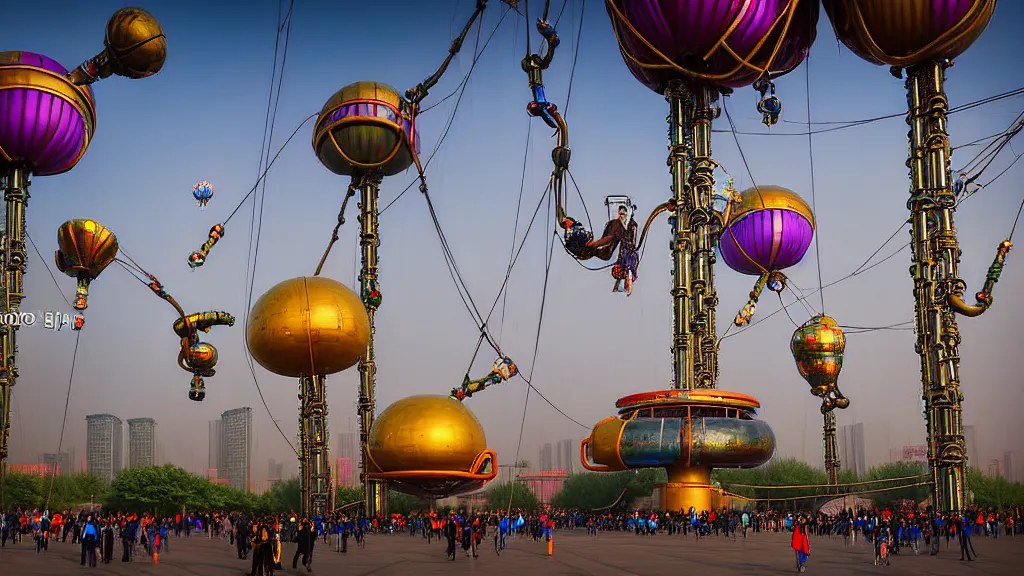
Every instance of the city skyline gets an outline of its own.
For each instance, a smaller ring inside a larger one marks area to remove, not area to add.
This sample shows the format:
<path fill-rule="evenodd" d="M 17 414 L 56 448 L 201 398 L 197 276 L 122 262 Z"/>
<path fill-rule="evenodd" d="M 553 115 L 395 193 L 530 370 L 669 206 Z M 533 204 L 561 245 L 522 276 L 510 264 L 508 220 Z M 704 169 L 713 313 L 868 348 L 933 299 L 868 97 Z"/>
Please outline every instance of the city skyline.
<path fill-rule="evenodd" d="M 86 448 L 86 471 L 110 483 L 122 468 L 123 460 L 123 422 L 117 417 L 110 414 L 94 414 L 86 416 L 87 425 Z"/>
<path fill-rule="evenodd" d="M 863 477 L 868 469 L 866 462 L 866 453 L 864 437 L 864 424 L 859 422 L 839 427 L 838 435 L 838 448 L 840 463 L 840 470 L 853 470 L 858 477 Z"/>
<path fill-rule="evenodd" d="M 242 407 L 223 412 L 221 416 L 222 428 L 223 469 L 218 471 L 218 478 L 226 479 L 231 487 L 240 490 L 250 490 L 251 486 L 252 458 L 252 409 L 248 407 Z"/>
<path fill-rule="evenodd" d="M 156 421 L 151 418 L 135 418 L 127 420 L 128 428 L 128 468 L 134 468 L 154 466 L 157 462 Z"/>

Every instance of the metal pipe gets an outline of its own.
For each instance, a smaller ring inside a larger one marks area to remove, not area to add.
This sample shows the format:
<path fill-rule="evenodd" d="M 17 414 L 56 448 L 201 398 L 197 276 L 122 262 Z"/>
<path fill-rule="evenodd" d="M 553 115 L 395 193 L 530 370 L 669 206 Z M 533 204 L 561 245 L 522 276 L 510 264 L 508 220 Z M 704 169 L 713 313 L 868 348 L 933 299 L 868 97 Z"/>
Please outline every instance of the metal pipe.
<path fill-rule="evenodd" d="M 953 218 L 956 202 L 949 178 L 950 147 L 946 127 L 948 104 L 944 89 L 944 71 L 949 62 L 931 62 L 908 70 L 906 82 L 910 131 L 908 165 L 911 175 L 911 191 L 908 206 L 911 212 L 912 258 L 911 274 L 914 281 L 916 340 L 915 350 L 920 355 L 924 414 L 928 439 L 928 458 L 931 471 L 935 507 L 942 512 L 960 512 L 965 508 L 964 487 L 967 457 L 963 435 L 959 373 L 959 344 L 961 339 L 954 313 L 957 308 L 952 300 L 961 298 L 967 285 L 958 277 L 959 250 Z"/>
<path fill-rule="evenodd" d="M 3 314 L 20 313 L 20 305 L 24 296 L 23 279 L 27 265 L 27 257 L 25 241 L 25 218 L 27 202 L 29 198 L 30 175 L 26 168 L 4 165 L 0 180 L 4 193 L 5 223 L 3 236 L 0 240 L 0 263 L 3 269 L 0 284 L 0 299 L 3 303 Z M 18 327 L 16 322 L 0 327 L 0 413 L 0 481 L 5 477 L 9 443 L 12 390 L 18 378 L 16 336 Z"/>
<path fill-rule="evenodd" d="M 694 388 L 715 388 L 719 372 L 718 363 L 715 310 L 718 302 L 714 279 L 714 264 L 716 259 L 714 248 L 724 224 L 713 208 L 715 193 L 713 171 L 716 165 L 711 156 L 711 134 L 712 122 L 719 112 L 717 105 L 718 93 L 710 87 L 702 86 L 694 92 L 694 104 L 690 124 L 692 148 L 692 164 L 689 184 L 690 200 L 690 220 L 693 254 L 691 258 L 691 328 L 693 332 L 694 356 Z"/>
<path fill-rule="evenodd" d="M 321 375 L 302 376 L 299 381 L 300 393 L 300 444 L 301 512 L 303 517 L 310 519 L 316 516 L 323 516 L 328 509 L 328 500 L 330 495 L 331 475 L 328 441 L 328 433 L 325 376 Z"/>
<path fill-rule="evenodd" d="M 365 353 L 358 365 L 360 379 L 358 405 L 358 414 L 360 425 L 361 463 L 362 468 L 360 475 L 364 493 L 364 513 L 368 518 L 386 512 L 384 487 L 381 482 L 367 477 L 366 472 L 369 468 L 368 438 L 375 414 L 375 376 L 376 372 L 374 347 L 375 329 L 375 312 L 380 302 L 372 293 L 378 289 L 378 264 L 377 249 L 379 245 L 378 226 L 378 204 L 379 188 L 383 177 L 378 173 L 366 173 L 359 176 L 360 201 L 359 206 L 360 241 L 362 266 L 359 278 L 361 296 L 369 318 L 370 336 Z"/>
<path fill-rule="evenodd" d="M 670 105 L 669 126 L 670 152 L 668 163 L 672 177 L 673 198 L 670 202 L 672 214 L 673 297 L 673 387 L 679 389 L 715 388 L 719 371 L 715 311 L 718 301 L 714 280 L 715 247 L 723 222 L 713 208 L 714 190 L 713 172 L 715 164 L 711 157 L 711 124 L 720 111 L 717 107 L 718 93 L 710 87 L 700 86 L 692 89 L 681 82 L 673 82 L 665 92 Z"/>
<path fill-rule="evenodd" d="M 671 292 L 673 307 L 673 337 L 672 346 L 673 368 L 673 389 L 693 389 L 693 349 L 691 323 L 690 286 L 691 282 L 691 245 L 687 183 L 690 177 L 688 160 L 689 152 L 687 126 L 688 112 L 692 110 L 692 95 L 681 82 L 673 82 L 666 91 L 665 96 L 669 103 L 670 113 L 668 118 L 670 149 L 668 161 L 672 178 L 671 190 L 673 194 L 671 210 L 672 242 L 671 249 L 673 260 L 673 283 Z"/>
<path fill-rule="evenodd" d="M 838 473 L 840 469 L 840 461 L 838 455 L 838 451 L 836 433 L 836 417 L 833 411 L 830 410 L 823 413 L 823 434 L 824 464 L 828 477 L 828 483 L 834 486 L 838 484 Z"/>

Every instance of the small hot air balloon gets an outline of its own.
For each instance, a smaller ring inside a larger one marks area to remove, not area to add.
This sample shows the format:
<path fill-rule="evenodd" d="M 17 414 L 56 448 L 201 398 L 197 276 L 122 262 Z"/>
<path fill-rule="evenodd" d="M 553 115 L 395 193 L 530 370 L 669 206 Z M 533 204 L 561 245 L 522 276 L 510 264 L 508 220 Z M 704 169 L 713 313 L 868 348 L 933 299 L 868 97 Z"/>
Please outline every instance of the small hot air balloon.
<path fill-rule="evenodd" d="M 57 268 L 62 272 L 77 279 L 77 287 L 73 307 L 77 310 L 86 310 L 89 284 L 114 260 L 118 252 L 118 242 L 112 231 L 92 219 L 74 219 L 66 222 L 59 227 L 57 235 L 58 249 L 55 255 Z"/>
<path fill-rule="evenodd" d="M 791 350 L 800 374 L 809 384 L 813 395 L 822 398 L 822 413 L 828 412 L 835 408 L 845 409 L 849 404 L 849 400 L 839 391 L 837 383 L 842 367 L 845 348 L 845 335 L 833 318 L 822 313 L 813 317 L 795 330 L 791 340 Z"/>
<path fill-rule="evenodd" d="M 205 180 L 197 183 L 193 188 L 193 195 L 199 204 L 201 209 L 205 209 L 208 202 L 214 195 L 214 190 L 211 184 Z"/>
<path fill-rule="evenodd" d="M 719 241 L 719 250 L 727 266 L 740 273 L 760 276 L 750 295 L 750 299 L 735 319 L 735 325 L 740 326 L 749 322 L 755 311 L 758 298 L 766 285 L 772 291 L 779 292 L 785 288 L 785 277 L 781 271 L 800 262 L 810 246 L 815 229 L 815 221 L 810 206 L 793 191 L 777 186 L 759 186 L 740 193 L 740 199 L 729 206 L 727 223 Z"/>

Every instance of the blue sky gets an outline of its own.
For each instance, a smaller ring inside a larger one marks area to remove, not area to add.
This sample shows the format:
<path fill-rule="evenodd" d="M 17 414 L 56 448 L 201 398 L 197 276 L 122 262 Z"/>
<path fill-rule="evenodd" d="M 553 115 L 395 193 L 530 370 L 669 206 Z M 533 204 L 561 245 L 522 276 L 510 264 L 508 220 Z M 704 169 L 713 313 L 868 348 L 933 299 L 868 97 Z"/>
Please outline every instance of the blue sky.
<path fill-rule="evenodd" d="M 87 155 L 73 172 L 34 180 L 27 224 L 45 262 L 30 251 L 26 310 L 66 308 L 49 276 L 57 226 L 69 218 L 91 217 L 114 229 L 125 251 L 160 279 L 188 310 L 222 309 L 244 316 L 250 204 L 243 205 L 204 268 L 191 272 L 185 258 L 204 241 L 208 228 L 226 217 L 255 182 L 274 48 L 278 2 L 181 2 L 137 1 L 160 19 L 168 38 L 168 59 L 160 75 L 136 82 L 113 77 L 95 85 L 99 126 Z M 207 422 L 234 406 L 253 406 L 256 434 L 253 474 L 260 479 L 266 458 L 293 459 L 260 401 L 243 357 L 243 326 L 210 333 L 222 357 L 203 404 L 187 400 L 189 375 L 177 368 L 172 310 L 116 266 L 94 282 L 74 380 L 66 441 L 84 451 L 84 415 L 97 412 L 157 419 L 165 458 L 197 471 L 206 467 Z M 447 137 L 427 171 L 436 211 L 478 306 L 489 308 L 503 279 L 511 245 L 529 124 L 523 19 L 511 14 L 497 30 L 471 77 Z M 613 413 L 616 397 L 669 385 L 670 322 L 667 226 L 657 224 L 632 298 L 612 294 L 608 272 L 587 272 L 557 249 L 552 264 L 534 383 L 555 405 L 588 426 Z M 559 27 L 564 42 L 545 77 L 549 98 L 568 112 L 574 176 L 599 227 L 606 194 L 631 194 L 642 216 L 667 197 L 665 101 L 633 80 L 622 63 L 601 1 L 570 0 Z M 368 2 L 297 1 L 295 7 L 272 150 L 343 85 L 368 78 L 406 89 L 432 73 L 473 8 L 474 2 L 392 2 L 386 12 Z M 463 377 L 478 335 L 450 280 L 422 197 L 414 188 L 381 217 L 381 281 L 385 299 L 378 318 L 379 408 L 412 393 L 445 393 Z M 812 122 L 855 120 L 902 112 L 906 106 L 902 83 L 839 46 L 823 13 L 809 63 L 777 82 L 785 121 L 770 132 L 760 124 L 754 90 L 740 89 L 726 102 L 741 131 L 758 133 L 739 137 L 756 183 L 785 185 L 811 200 L 807 136 L 779 136 L 801 131 L 806 120 L 809 76 Z M 823 278 L 827 283 L 856 269 L 907 217 L 906 123 L 900 118 L 814 135 L 815 196 Z M 348 182 L 320 166 L 311 149 L 309 123 L 284 151 L 267 179 L 254 296 L 282 280 L 312 273 L 327 241 Z M 1024 308 L 1013 297 L 1024 277 L 1012 254 L 990 314 L 961 322 L 965 422 L 978 428 L 981 463 L 1001 455 L 1024 431 L 1016 412 L 1024 397 L 1013 361 Z M 888 457 L 888 447 L 923 443 L 918 370 L 911 331 L 889 331 L 850 335 L 841 386 L 853 402 L 839 422 L 865 421 L 870 462 Z M 820 461 L 820 415 L 787 350 L 793 324 L 781 314 L 722 344 L 720 388 L 757 395 L 779 439 L 780 453 Z M 37 453 L 56 449 L 75 335 L 27 329 L 20 334 L 21 376 L 16 393 L 11 461 L 33 461 Z M 101 48 L 105 21 L 123 2 L 42 1 L 6 8 L 2 49 L 42 52 L 72 68 Z M 1021 87 L 1022 5 L 1003 1 L 986 33 L 947 73 L 952 106 Z M 844 325 L 881 326 L 913 319 L 908 251 L 825 292 L 826 311 Z M 506 351 L 527 371 L 531 363 L 551 224 L 542 209 L 510 282 L 505 322 L 491 324 Z M 973 294 L 1009 226 L 1021 196 L 1018 166 L 956 214 L 963 252 L 962 272 Z M 503 461 L 514 458 L 526 387 L 517 380 L 469 400 Z M 1004 130 L 1022 108 L 1022 98 L 1011 98 L 950 117 L 954 146 Z M 588 434 L 532 395 L 521 457 L 536 461 L 539 443 Z M 527 221 L 546 184 L 554 142 L 540 120 L 532 120 L 523 201 Z M 292 436 L 296 421 L 296 382 L 257 370 L 260 385 L 284 431 Z M 355 371 L 329 379 L 332 434 L 354 427 Z M 324 274 L 352 284 L 357 241 L 354 205 Z M 723 332 L 754 281 L 719 267 L 719 330 Z M 714 154 L 744 189 L 751 184 L 731 134 L 715 133 Z M 458 100 L 453 96 L 420 118 L 424 154 L 432 150 Z M 455 90 L 470 69 L 475 32 L 425 105 Z M 796 286 L 814 288 L 818 277 L 813 250 L 790 274 Z M 197 208 L 190 191 L 197 180 L 211 181 L 217 193 L 204 212 Z M 381 201 L 388 204 L 412 179 L 412 172 L 385 180 Z M 484 17 L 482 45 L 505 7 L 493 0 Z M 486 372 L 493 354 L 482 351 L 472 373 Z M 581 11 L 583 26 L 575 72 L 570 75 Z M 764 316 L 779 306 L 770 293 L 758 312 Z M 880 255 L 888 255 L 909 239 L 903 232 Z M 73 294 L 73 279 L 57 276 L 64 294 Z M 970 157 L 975 148 L 955 152 L 953 165 Z M 809 314 L 797 305 L 790 312 L 798 324 Z M 1009 152 L 990 169 L 993 174 L 1009 163 Z M 578 199 L 570 198 L 570 212 L 581 214 Z"/>

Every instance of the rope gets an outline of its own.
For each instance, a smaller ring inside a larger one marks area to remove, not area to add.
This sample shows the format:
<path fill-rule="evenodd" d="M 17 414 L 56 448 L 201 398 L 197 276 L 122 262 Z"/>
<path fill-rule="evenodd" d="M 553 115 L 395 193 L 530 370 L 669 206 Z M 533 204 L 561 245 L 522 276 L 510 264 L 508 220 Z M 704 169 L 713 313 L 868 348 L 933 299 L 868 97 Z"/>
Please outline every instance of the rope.
<path fill-rule="evenodd" d="M 458 96 L 445 128 L 426 161 L 422 166 L 422 170 L 426 170 L 436 155 L 449 133 L 468 85 L 469 80 L 480 58 L 511 9 L 511 7 L 507 7 L 496 25 L 480 49 L 476 51 L 469 70 L 461 84 L 450 94 L 438 102 L 420 112 L 426 112 L 449 98 L 453 93 L 458 92 Z M 399 200 L 421 179 L 418 174 L 398 195 L 379 211 L 380 216 Z M 479 43 L 479 29 L 478 27 L 477 43 Z M 478 26 L 482 26 L 482 18 Z M 414 146 L 409 148 L 414 150 Z"/>
<path fill-rule="evenodd" d="M 355 195 L 356 189 L 353 184 L 349 184 L 346 195 L 341 205 L 337 219 L 337 223 L 333 229 L 331 237 L 315 271 L 313 276 L 319 276 L 333 246 L 339 239 L 339 232 L 341 227 L 345 222 L 344 216 L 349 199 Z"/>
<path fill-rule="evenodd" d="M 67 418 L 71 395 L 79 345 L 82 331 L 78 330 L 76 334 L 75 344 L 72 358 L 67 391 L 58 445 L 56 453 L 56 462 L 54 462 L 46 497 L 44 501 L 43 510 L 48 510 L 57 472 L 58 465 L 63 444 L 63 440 L 66 428 Z"/>
<path fill-rule="evenodd" d="M 810 131 L 814 134 L 820 134 L 853 128 L 884 120 L 899 118 L 905 119 L 908 115 L 906 111 L 851 121 L 818 122 L 814 125 L 839 124 L 836 126 Z M 1017 89 L 995 95 L 952 108 L 948 111 L 946 115 L 962 112 L 1004 99 L 1024 95 L 1024 86 Z M 808 131 L 788 132 L 766 131 L 768 132 L 738 132 L 743 135 L 762 136 L 806 136 Z M 718 133 L 727 133 L 727 130 L 721 129 L 712 131 Z M 783 120 L 784 122 L 799 123 L 792 121 Z"/>
<path fill-rule="evenodd" d="M 45 259 L 29 234 L 27 230 L 24 233 L 35 253 L 44 264 L 45 267 L 63 301 L 71 308 L 71 304 L 61 288 L 59 283 L 49 264 L 47 259 Z"/>
<path fill-rule="evenodd" d="M 509 262 L 506 273 L 506 281 L 510 274 L 514 263 L 515 245 L 518 230 L 527 170 L 532 131 L 532 118 L 528 117 L 527 122 L 528 129 L 522 165 L 521 178 L 517 202 L 517 207 L 511 243 Z M 499 297 L 504 292 L 501 309 L 499 335 L 498 341 L 500 342 L 503 335 L 504 322 L 507 302 L 507 291 L 499 290 Z"/>
<path fill-rule="evenodd" d="M 816 208 L 815 177 L 813 147 L 813 135 L 808 129 L 807 141 L 808 145 L 811 201 L 812 212 L 816 222 L 818 219 L 818 214 Z M 820 240 L 821 231 L 819 225 L 814 232 L 815 253 L 820 302 L 821 306 L 821 313 L 825 315 L 825 306 L 822 274 Z M 807 125 L 811 126 L 811 104 L 810 81 L 810 71 L 809 67 L 811 56 L 808 52 L 805 64 L 805 86 L 807 106 L 806 111 Z M 811 19 L 809 32 L 813 34 L 814 23 Z"/>
<path fill-rule="evenodd" d="M 248 282 L 247 291 L 247 302 L 242 325 L 247 325 L 253 298 L 254 281 L 257 267 L 266 184 L 266 175 L 273 163 L 302 126 L 318 114 L 307 117 L 292 133 L 272 160 L 268 160 L 274 130 L 289 45 L 294 0 L 291 0 L 287 13 L 282 20 L 279 7 L 279 18 L 274 52 L 273 69 L 268 96 L 265 130 L 266 137 L 261 146 L 258 169 L 265 164 L 266 168 L 251 191 L 242 202 L 255 193 L 261 183 L 259 215 L 257 220 L 255 196 L 252 205 L 246 275 Z M 244 338 L 242 342 L 244 356 L 258 394 L 267 413 L 278 432 L 292 451 L 300 456 L 292 441 L 283 431 L 271 410 L 260 385 L 256 373 L 254 363 Z M 280 69 L 278 73 L 277 58 L 282 28 L 285 34 Z M 228 220 L 234 215 L 233 211 Z"/>
<path fill-rule="evenodd" d="M 794 489 L 817 488 L 828 488 L 858 486 L 888 482 L 892 482 L 910 480 L 914 480 L 931 476 L 928 474 L 919 474 L 909 476 L 883 479 L 878 479 L 835 484 L 819 484 L 797 485 L 755 485 L 723 482 L 722 484 L 732 487 L 738 487 L 754 489 Z"/>
<path fill-rule="evenodd" d="M 546 261 L 540 308 L 538 319 L 534 349 L 530 371 L 530 379 L 523 378 L 529 385 L 526 393 L 515 458 L 514 462 L 518 462 L 519 460 L 528 409 L 530 393 L 534 386 L 529 382 L 534 375 L 539 352 L 540 337 L 546 302 L 548 284 L 555 243 L 552 239 L 549 245 L 548 256 Z M 515 493 L 516 484 L 514 482 L 511 488 L 509 503 L 506 513 L 507 516 L 511 514 L 512 497 Z M 550 221 L 550 200 L 547 220 Z M 546 196 L 551 199 L 550 192 Z M 557 230 L 553 235 L 557 236 Z"/>
<path fill-rule="evenodd" d="M 768 502 L 791 501 L 812 499 L 819 498 L 826 498 L 833 499 L 843 497 L 888 492 L 903 489 L 921 486 L 930 486 L 931 482 L 920 482 L 912 484 L 876 489 L 834 494 L 821 494 L 802 496 L 770 498 L 759 498 L 747 497 L 733 493 L 724 491 L 722 492 L 730 496 L 744 499 L 753 502 Z"/>

